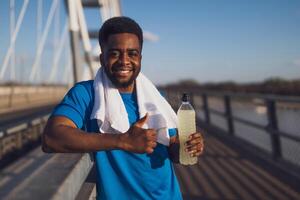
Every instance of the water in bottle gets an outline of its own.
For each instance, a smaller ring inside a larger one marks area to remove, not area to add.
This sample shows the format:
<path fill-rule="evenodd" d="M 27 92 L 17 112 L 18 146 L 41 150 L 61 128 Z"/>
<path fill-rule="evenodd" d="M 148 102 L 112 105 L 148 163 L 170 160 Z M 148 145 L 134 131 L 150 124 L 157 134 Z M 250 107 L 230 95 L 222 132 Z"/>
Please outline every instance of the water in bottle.
<path fill-rule="evenodd" d="M 192 165 L 197 163 L 198 159 L 197 157 L 191 157 L 189 153 L 185 151 L 185 144 L 188 139 L 189 135 L 196 132 L 196 117 L 194 108 L 192 106 L 189 101 L 189 97 L 187 94 L 183 94 L 182 99 L 182 103 L 177 113 L 178 119 L 179 143 L 180 141 L 179 159 L 180 163 L 184 165 Z"/>

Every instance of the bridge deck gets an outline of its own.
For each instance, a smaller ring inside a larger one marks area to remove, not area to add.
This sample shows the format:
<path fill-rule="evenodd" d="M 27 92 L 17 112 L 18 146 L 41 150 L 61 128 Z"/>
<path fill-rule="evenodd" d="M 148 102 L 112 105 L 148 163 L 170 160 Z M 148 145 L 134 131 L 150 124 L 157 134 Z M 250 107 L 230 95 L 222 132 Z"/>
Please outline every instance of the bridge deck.
<path fill-rule="evenodd" d="M 206 150 L 204 155 L 200 159 L 198 164 L 194 166 L 186 167 L 179 165 L 175 165 L 175 169 L 180 183 L 184 199 L 192 200 L 195 199 L 215 200 L 220 199 L 224 200 L 229 199 L 235 200 L 246 199 L 262 199 L 266 200 L 271 199 L 300 199 L 300 189 L 296 189 L 288 184 L 281 181 L 272 170 L 266 170 L 249 157 L 238 151 L 234 148 L 222 143 L 218 138 L 208 135 L 206 137 Z M 4 199 L 15 199 L 19 192 L 27 185 L 28 181 L 41 172 L 50 162 L 55 154 L 43 154 L 39 147 L 30 153 L 0 172 L 0 197 Z M 40 187 L 49 187 L 49 182 L 45 181 L 37 185 Z M 48 176 L 53 176 L 54 170 Z M 33 194 L 29 199 L 35 199 Z M 23 197 L 16 199 L 27 199 Z"/>
<path fill-rule="evenodd" d="M 200 159 L 198 164 L 194 166 L 186 167 L 179 165 L 175 165 L 176 174 L 179 180 L 184 199 L 193 200 L 199 199 L 210 200 L 227 200 L 265 199 L 263 200 L 274 199 L 300 199 L 300 182 L 299 185 L 299 189 L 295 189 L 279 179 L 272 169 L 266 170 L 255 160 L 250 157 L 245 155 L 233 147 L 224 144 L 218 138 L 207 135 L 206 138 L 206 150 L 204 155 Z"/>

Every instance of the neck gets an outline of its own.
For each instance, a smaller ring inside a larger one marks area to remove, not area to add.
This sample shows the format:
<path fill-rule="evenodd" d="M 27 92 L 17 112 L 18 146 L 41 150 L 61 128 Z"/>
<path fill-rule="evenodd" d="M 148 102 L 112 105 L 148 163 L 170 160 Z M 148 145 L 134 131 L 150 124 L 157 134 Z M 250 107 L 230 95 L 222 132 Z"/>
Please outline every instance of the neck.
<path fill-rule="evenodd" d="M 134 83 L 129 86 L 127 87 L 121 87 L 117 88 L 120 93 L 132 93 L 134 91 L 135 85 Z"/>

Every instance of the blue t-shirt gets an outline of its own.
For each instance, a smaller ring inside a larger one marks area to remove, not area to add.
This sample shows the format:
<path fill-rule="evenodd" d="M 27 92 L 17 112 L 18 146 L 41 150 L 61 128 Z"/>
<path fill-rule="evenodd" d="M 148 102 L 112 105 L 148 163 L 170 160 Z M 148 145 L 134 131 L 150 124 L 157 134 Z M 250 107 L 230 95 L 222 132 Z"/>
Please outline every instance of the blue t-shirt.
<path fill-rule="evenodd" d="M 157 199 L 172 200 L 182 199 L 178 182 L 171 162 L 169 158 L 167 147 L 158 143 L 152 154 L 140 154 L 119 150 L 99 151 L 94 153 L 97 172 L 97 199 L 106 200 L 137 200 Z M 79 128 L 88 132 L 99 133 L 99 128 L 95 119 L 91 120 L 90 117 L 93 107 L 94 101 L 94 96 L 93 81 L 85 81 L 76 84 L 66 95 L 62 101 L 54 110 L 51 116 L 65 116 L 74 122 Z M 127 111 L 130 124 L 135 123 L 139 118 L 137 101 L 135 93 L 130 94 L 126 93 L 121 95 Z M 176 130 L 170 128 L 169 135 L 172 136 L 176 134 Z"/>

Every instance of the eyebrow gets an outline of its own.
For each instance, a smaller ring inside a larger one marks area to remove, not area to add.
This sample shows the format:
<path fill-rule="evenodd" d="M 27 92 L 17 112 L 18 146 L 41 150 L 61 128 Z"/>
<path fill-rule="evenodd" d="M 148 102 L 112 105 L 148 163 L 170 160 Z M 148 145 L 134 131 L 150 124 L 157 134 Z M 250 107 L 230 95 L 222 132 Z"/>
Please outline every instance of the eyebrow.
<path fill-rule="evenodd" d="M 125 50 L 128 51 L 136 51 L 140 52 L 141 51 L 137 48 L 129 48 Z M 108 51 L 123 51 L 123 50 L 116 48 L 112 48 L 108 49 Z"/>

